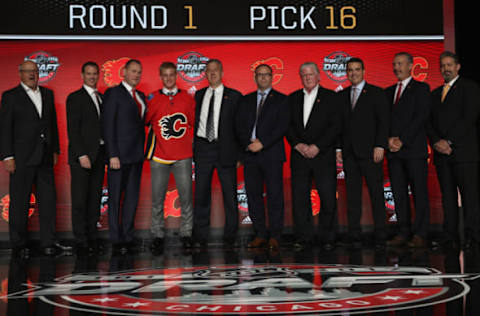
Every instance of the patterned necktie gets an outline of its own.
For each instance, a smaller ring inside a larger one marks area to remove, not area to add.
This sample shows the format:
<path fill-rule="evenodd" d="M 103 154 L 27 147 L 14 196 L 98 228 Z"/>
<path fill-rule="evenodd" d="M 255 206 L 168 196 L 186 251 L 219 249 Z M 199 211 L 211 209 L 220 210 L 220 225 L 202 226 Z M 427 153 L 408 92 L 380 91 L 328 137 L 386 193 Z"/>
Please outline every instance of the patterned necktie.
<path fill-rule="evenodd" d="M 210 142 L 214 141 L 215 137 L 214 120 L 214 106 L 215 90 L 212 90 L 212 93 L 209 104 L 207 120 L 206 125 L 206 137 L 209 142 Z"/>
<path fill-rule="evenodd" d="M 352 95 L 351 104 L 352 110 L 354 109 L 357 101 L 357 92 L 358 88 L 354 87 L 352 87 L 352 91 L 353 91 Z"/>
<path fill-rule="evenodd" d="M 136 95 L 136 91 L 133 87 L 132 89 L 132 96 L 134 100 L 137 105 L 139 116 L 142 117 L 142 106 L 140 102 L 138 100 Z"/>
<path fill-rule="evenodd" d="M 101 109 L 100 105 L 102 104 L 101 98 L 98 92 L 99 91 L 94 91 L 95 98 L 97 102 L 96 107 L 99 118 L 101 114 Z"/>
<path fill-rule="evenodd" d="M 398 82 L 397 89 L 397 91 L 395 99 L 394 104 L 397 104 L 399 101 L 401 94 L 402 87 L 402 83 L 400 82 Z"/>
<path fill-rule="evenodd" d="M 449 84 L 445 84 L 443 87 L 441 98 L 441 102 L 443 103 L 450 88 L 450 85 Z"/>

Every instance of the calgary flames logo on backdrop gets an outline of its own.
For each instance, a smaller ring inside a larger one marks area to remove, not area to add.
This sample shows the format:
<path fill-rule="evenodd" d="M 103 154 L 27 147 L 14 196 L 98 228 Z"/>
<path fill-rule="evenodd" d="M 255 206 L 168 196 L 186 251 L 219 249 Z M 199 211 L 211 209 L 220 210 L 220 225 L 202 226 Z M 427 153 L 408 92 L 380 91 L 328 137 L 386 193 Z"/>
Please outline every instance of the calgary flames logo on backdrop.
<path fill-rule="evenodd" d="M 135 270 L 107 273 L 79 273 L 57 278 L 53 282 L 32 284 L 0 298 L 9 300 L 35 298 L 59 308 L 74 309 L 82 312 L 123 315 L 207 314 L 211 315 L 294 314 L 323 315 L 339 315 L 391 311 L 429 306 L 454 300 L 466 295 L 471 289 L 465 281 L 477 279 L 479 274 L 445 274 L 433 269 L 420 267 L 332 265 L 312 265 L 274 264 L 266 265 L 213 266 Z"/>
<path fill-rule="evenodd" d="M 175 114 L 167 115 L 163 116 L 158 122 L 159 127 L 161 127 L 161 134 L 163 139 L 168 140 L 171 138 L 182 138 L 185 133 L 187 129 L 187 120 L 186 116 L 182 113 L 173 113 Z"/>
<path fill-rule="evenodd" d="M 4 220 L 8 222 L 9 220 L 9 215 L 10 197 L 9 195 L 5 195 L 0 201 L 0 203 L 1 215 Z M 35 195 L 32 192 L 30 199 L 30 206 L 28 212 L 28 217 L 31 217 L 34 213 L 37 208 Z"/>
<path fill-rule="evenodd" d="M 269 65 L 272 69 L 273 70 L 272 85 L 275 85 L 279 83 L 283 77 L 284 63 L 280 58 L 276 57 L 271 57 L 263 60 L 259 60 L 251 64 L 250 68 L 253 72 L 260 64 L 265 64 Z"/>
<path fill-rule="evenodd" d="M 102 66 L 102 69 L 104 73 L 104 83 L 109 87 L 111 87 L 120 84 L 124 77 L 123 71 L 125 64 L 131 59 L 127 57 L 124 57 L 119 59 L 106 61 Z"/>

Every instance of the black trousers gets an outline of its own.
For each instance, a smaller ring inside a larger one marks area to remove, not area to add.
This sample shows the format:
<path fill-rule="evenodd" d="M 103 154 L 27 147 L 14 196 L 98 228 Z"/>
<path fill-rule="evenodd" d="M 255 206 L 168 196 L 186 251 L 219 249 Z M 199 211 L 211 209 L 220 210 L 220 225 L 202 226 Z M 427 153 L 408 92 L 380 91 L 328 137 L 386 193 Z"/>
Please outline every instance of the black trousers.
<path fill-rule="evenodd" d="M 478 231 L 479 227 L 478 186 L 478 162 L 462 163 L 447 162 L 442 164 L 436 165 L 437 174 L 442 194 L 442 204 L 444 212 L 444 221 L 443 228 L 445 241 L 453 241 L 457 242 L 459 239 L 459 219 L 458 196 L 457 187 L 460 192 L 465 219 L 465 238 L 480 241 Z"/>
<path fill-rule="evenodd" d="M 388 160 L 389 173 L 395 205 L 395 209 L 400 230 L 400 234 L 405 238 L 409 238 L 410 234 L 418 235 L 426 239 L 428 234 L 430 222 L 430 211 L 428 197 L 428 188 L 427 184 L 428 170 L 428 164 L 426 159 L 414 159 L 394 158 Z M 415 219 L 412 226 L 411 221 L 411 216 L 410 199 L 408 193 L 408 187 L 409 183 L 411 188 L 414 200 L 415 210 Z"/>
<path fill-rule="evenodd" d="M 383 161 L 379 163 L 374 163 L 373 158 L 363 159 L 358 158 L 353 155 L 344 157 L 344 165 L 347 200 L 347 208 L 349 231 L 350 239 L 357 240 L 361 238 L 361 227 L 360 223 L 362 214 L 362 180 L 364 176 L 367 185 L 371 201 L 372 209 L 372 213 L 374 221 L 375 236 L 376 240 L 383 240 L 386 238 L 385 227 L 386 214 L 383 187 Z"/>
<path fill-rule="evenodd" d="M 225 215 L 224 238 L 235 238 L 238 230 L 238 207 L 236 187 L 237 183 L 236 165 L 222 165 L 219 161 L 219 145 L 217 142 L 209 143 L 201 138 L 196 142 L 195 159 L 195 179 L 193 231 L 194 237 L 199 240 L 208 240 L 210 223 L 211 205 L 211 184 L 214 170 L 216 169 L 221 185 Z"/>
<path fill-rule="evenodd" d="M 335 159 L 332 152 L 331 157 L 307 159 L 294 152 L 293 151 L 291 162 L 292 196 L 292 201 L 295 238 L 306 241 L 310 241 L 313 237 L 314 233 L 311 198 L 312 180 L 314 180 L 316 188 L 320 198 L 320 211 L 318 221 L 318 233 L 321 240 L 326 241 L 334 241 L 337 229 L 336 177 L 336 166 Z"/>
<path fill-rule="evenodd" d="M 109 194 L 108 205 L 108 215 L 109 229 L 111 242 L 115 244 L 129 242 L 133 241 L 134 237 L 134 221 L 139 198 L 140 184 L 143 162 L 127 164 L 122 164 L 120 169 L 114 170 L 109 168 L 107 176 L 108 178 L 108 190 Z"/>
<path fill-rule="evenodd" d="M 76 242 L 80 244 L 96 240 L 96 225 L 100 215 L 100 207 L 103 182 L 105 170 L 105 153 L 104 146 L 101 146 L 96 159 L 92 164 L 91 169 L 84 169 L 78 164 L 70 164 L 71 178 L 72 223 L 72 227 Z"/>
<path fill-rule="evenodd" d="M 248 208 L 250 217 L 252 221 L 254 230 L 257 237 L 266 239 L 269 237 L 279 239 L 281 236 L 283 228 L 284 216 L 283 176 L 283 161 L 278 161 L 261 160 L 259 161 L 246 161 L 244 165 L 244 174 L 245 184 L 248 202 Z M 267 207 L 268 215 L 269 229 L 267 229 L 263 192 L 264 194 L 264 184 L 266 188 Z"/>
<path fill-rule="evenodd" d="M 55 235 L 56 205 L 56 194 L 54 182 L 54 171 L 51 163 L 43 163 L 37 166 L 27 166 L 16 163 L 16 169 L 14 173 L 10 175 L 9 191 L 10 195 L 9 220 L 9 229 L 10 241 L 12 248 L 20 248 L 26 245 L 28 237 L 28 232 L 27 228 L 32 188 L 35 187 L 35 196 L 38 208 L 40 227 L 40 238 L 41 246 L 45 247 L 53 245 Z"/>

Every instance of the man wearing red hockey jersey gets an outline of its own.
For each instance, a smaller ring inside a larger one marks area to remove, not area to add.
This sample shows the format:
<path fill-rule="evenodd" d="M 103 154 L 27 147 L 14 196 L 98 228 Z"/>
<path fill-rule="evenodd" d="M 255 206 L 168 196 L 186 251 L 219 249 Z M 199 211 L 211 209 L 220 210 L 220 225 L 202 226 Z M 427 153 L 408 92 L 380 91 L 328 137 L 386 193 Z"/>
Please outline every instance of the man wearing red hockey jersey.
<path fill-rule="evenodd" d="M 162 251 L 165 233 L 164 224 L 164 202 L 171 171 L 173 173 L 178 191 L 181 205 L 181 219 L 180 236 L 184 248 L 190 248 L 192 244 L 191 236 L 192 232 L 192 144 L 195 109 L 195 103 L 193 97 L 189 95 L 187 91 L 178 89 L 176 84 L 177 76 L 176 65 L 170 62 L 163 62 L 160 67 L 160 76 L 163 83 L 163 88 L 150 94 L 147 99 L 149 107 L 145 123 L 151 125 L 151 130 L 147 144 L 147 157 L 151 162 L 152 202 L 152 216 L 151 231 L 153 235 L 152 252 Z"/>

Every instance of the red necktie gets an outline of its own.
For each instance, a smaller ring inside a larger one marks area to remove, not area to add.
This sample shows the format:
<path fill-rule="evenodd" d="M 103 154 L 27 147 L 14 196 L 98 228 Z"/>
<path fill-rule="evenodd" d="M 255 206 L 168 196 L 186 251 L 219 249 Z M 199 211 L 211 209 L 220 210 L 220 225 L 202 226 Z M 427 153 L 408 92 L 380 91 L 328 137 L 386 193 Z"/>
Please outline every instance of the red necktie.
<path fill-rule="evenodd" d="M 397 93 L 396 95 L 394 104 L 397 104 L 399 101 L 401 94 L 402 87 L 402 83 L 400 82 L 399 81 L 397 88 Z"/>
<path fill-rule="evenodd" d="M 138 100 L 136 96 L 136 91 L 133 87 L 132 92 L 132 96 L 136 104 L 137 104 L 139 116 L 142 117 L 142 105 Z"/>

